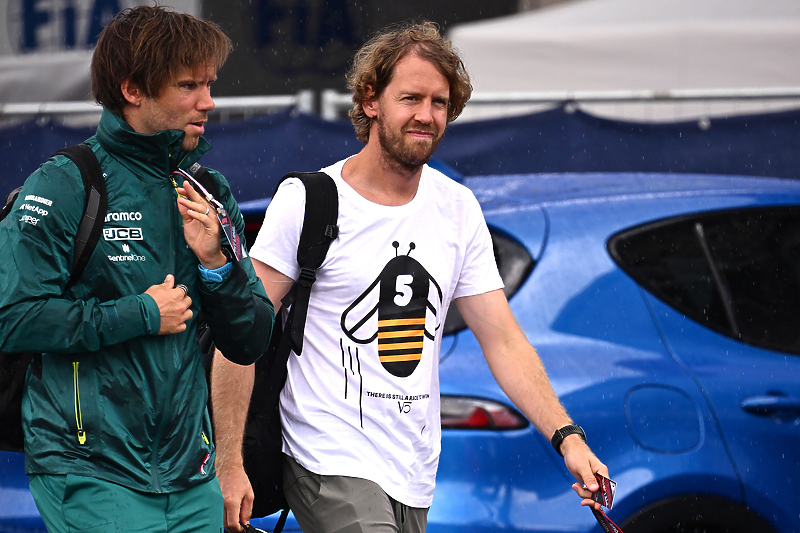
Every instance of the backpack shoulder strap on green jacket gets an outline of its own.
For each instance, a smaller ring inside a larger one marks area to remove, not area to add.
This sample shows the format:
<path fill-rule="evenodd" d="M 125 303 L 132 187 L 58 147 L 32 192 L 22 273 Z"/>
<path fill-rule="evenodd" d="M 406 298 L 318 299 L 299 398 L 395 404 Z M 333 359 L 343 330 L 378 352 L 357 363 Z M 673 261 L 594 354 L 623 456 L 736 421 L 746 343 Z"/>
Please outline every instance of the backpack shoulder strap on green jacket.
<path fill-rule="evenodd" d="M 89 146 L 85 144 L 78 144 L 61 149 L 56 154 L 65 155 L 75 163 L 79 170 L 84 184 L 85 194 L 85 203 L 83 215 L 76 234 L 72 269 L 71 274 L 66 286 L 68 288 L 72 286 L 82 274 L 101 236 L 103 224 L 107 209 L 107 196 L 105 180 L 96 157 Z"/>

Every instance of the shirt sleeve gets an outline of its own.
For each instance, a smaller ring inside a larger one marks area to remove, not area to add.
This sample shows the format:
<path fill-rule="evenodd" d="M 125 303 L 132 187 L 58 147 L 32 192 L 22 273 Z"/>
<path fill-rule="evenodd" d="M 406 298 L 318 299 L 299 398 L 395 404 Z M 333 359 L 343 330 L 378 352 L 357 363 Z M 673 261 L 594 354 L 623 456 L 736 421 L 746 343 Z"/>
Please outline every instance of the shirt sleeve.
<path fill-rule="evenodd" d="M 466 243 L 464 261 L 454 293 L 454 298 L 476 295 L 504 288 L 504 283 L 499 273 L 494 253 L 492 239 L 479 204 L 472 193 L 468 191 L 468 200 L 466 201 L 465 232 Z"/>
<path fill-rule="evenodd" d="M 297 250 L 300 238 L 305 209 L 305 190 L 301 180 L 294 178 L 283 181 L 266 210 L 265 218 L 250 252 L 252 257 L 266 264 L 294 280 L 299 277 L 299 266 L 297 260 Z"/>

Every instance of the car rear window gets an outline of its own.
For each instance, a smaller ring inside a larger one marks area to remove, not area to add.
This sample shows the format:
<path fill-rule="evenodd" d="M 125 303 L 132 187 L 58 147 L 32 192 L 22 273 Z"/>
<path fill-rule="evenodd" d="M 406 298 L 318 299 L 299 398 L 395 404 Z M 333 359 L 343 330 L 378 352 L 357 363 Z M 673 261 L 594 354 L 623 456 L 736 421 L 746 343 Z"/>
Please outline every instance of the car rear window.
<path fill-rule="evenodd" d="M 629 229 L 614 235 L 608 242 L 609 252 L 619 266 L 648 291 L 686 316 L 715 331 L 749 344 L 789 353 L 800 354 L 800 328 L 797 321 L 800 316 L 800 206 L 777 206 L 702 213 L 657 221 Z"/>
<path fill-rule="evenodd" d="M 489 229 L 492 240 L 494 253 L 499 272 L 504 284 L 504 292 L 508 300 L 512 297 L 531 273 L 535 265 L 535 261 L 524 245 L 511 236 L 501 230 L 490 225 Z M 443 335 L 450 335 L 464 330 L 468 327 L 455 304 L 449 307 L 443 329 Z"/>

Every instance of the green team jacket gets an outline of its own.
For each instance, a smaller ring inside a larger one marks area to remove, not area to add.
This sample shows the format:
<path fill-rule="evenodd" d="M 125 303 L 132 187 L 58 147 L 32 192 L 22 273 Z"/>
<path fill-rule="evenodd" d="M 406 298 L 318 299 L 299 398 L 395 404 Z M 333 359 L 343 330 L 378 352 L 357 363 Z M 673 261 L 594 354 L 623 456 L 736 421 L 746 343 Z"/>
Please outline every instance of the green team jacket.
<path fill-rule="evenodd" d="M 105 109 L 95 135 L 87 140 L 103 168 L 108 192 L 108 208 L 100 241 L 78 283 L 65 291 L 72 263 L 75 236 L 84 206 L 84 189 L 78 169 L 65 155 L 51 158 L 27 179 L 12 212 L 0 225 L 0 349 L 7 352 L 42 352 L 41 379 L 29 369 L 23 406 L 27 474 L 73 474 L 98 477 L 145 493 L 182 491 L 215 476 L 212 432 L 207 407 L 207 384 L 196 334 L 198 312 L 202 309 L 217 344 L 229 360 L 250 365 L 266 350 L 274 318 L 273 307 L 248 258 L 240 261 L 221 283 L 208 283 L 199 276 L 198 260 L 186 244 L 170 174 L 176 167 L 187 168 L 211 147 L 204 138 L 193 152 L 180 152 L 184 132 L 170 129 L 151 136 L 136 133 L 120 118 Z M 159 336 L 160 316 L 156 302 L 144 292 L 170 274 L 187 287 L 194 315 L 183 333 Z M 222 200 L 243 239 L 244 222 L 226 180 L 214 171 Z"/>

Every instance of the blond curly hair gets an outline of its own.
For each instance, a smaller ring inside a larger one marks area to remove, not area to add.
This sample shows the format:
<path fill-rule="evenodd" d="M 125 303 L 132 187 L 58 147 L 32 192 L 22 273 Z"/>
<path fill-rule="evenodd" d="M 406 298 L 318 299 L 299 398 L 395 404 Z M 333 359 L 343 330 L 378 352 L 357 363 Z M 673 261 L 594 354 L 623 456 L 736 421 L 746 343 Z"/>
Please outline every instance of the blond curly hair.
<path fill-rule="evenodd" d="M 436 23 L 428 21 L 405 23 L 389 27 L 369 40 L 356 54 L 346 78 L 348 88 L 352 93 L 353 106 L 349 114 L 359 140 L 366 143 L 369 138 L 372 120 L 364 111 L 362 104 L 370 99 L 379 97 L 390 82 L 396 65 L 406 56 L 413 54 L 430 62 L 439 69 L 448 81 L 450 89 L 447 119 L 448 123 L 458 117 L 463 110 L 472 93 L 470 78 L 458 53 L 450 41 L 443 38 Z"/>

